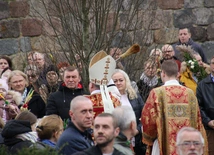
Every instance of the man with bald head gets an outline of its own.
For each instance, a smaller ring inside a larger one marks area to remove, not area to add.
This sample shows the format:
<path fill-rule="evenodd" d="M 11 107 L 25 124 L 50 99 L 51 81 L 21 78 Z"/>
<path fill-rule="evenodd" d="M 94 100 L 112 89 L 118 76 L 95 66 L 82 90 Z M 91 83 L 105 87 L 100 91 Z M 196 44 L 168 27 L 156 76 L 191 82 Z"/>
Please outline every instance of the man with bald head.
<path fill-rule="evenodd" d="M 177 63 L 178 67 L 178 68 L 180 71 L 181 63 L 177 58 L 175 55 L 175 52 L 172 46 L 173 45 L 166 44 L 162 47 L 162 51 L 163 57 L 162 55 L 163 59 L 161 60 L 161 64 L 164 60 L 168 60 L 172 59 Z"/>
<path fill-rule="evenodd" d="M 86 149 L 91 147 L 93 144 L 92 138 L 90 130 L 93 120 L 93 105 L 90 99 L 87 98 L 83 96 L 77 96 L 71 101 L 69 114 L 71 118 L 71 120 L 68 125 L 68 126 L 62 134 L 60 138 L 57 143 L 57 147 L 63 155 L 70 155 L 76 153 L 74 152 L 82 151 Z"/>

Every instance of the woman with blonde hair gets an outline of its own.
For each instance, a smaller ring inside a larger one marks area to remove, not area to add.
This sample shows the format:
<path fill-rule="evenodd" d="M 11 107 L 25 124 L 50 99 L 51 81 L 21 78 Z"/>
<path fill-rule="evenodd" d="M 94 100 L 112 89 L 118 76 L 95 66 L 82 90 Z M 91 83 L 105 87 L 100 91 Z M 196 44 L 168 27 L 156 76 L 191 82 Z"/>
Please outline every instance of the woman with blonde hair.
<path fill-rule="evenodd" d="M 152 56 L 158 57 L 160 61 L 162 58 L 162 52 L 159 48 L 155 48 L 153 49 L 152 49 L 149 56 L 151 57 Z"/>
<path fill-rule="evenodd" d="M 132 88 L 131 83 L 129 77 L 126 72 L 122 71 L 124 70 L 116 69 L 112 76 L 112 78 L 119 91 L 121 95 L 121 97 L 120 101 L 122 106 L 128 106 L 132 107 L 132 108 L 135 113 L 137 125 L 137 129 L 136 136 L 130 141 L 132 141 L 132 145 L 134 149 L 136 155 L 143 155 L 146 149 L 145 145 L 141 143 L 142 135 L 142 129 L 141 131 L 142 125 L 139 119 L 141 118 L 141 114 L 144 103 L 142 99 L 138 93 Z"/>
<path fill-rule="evenodd" d="M 8 85 L 10 86 L 11 90 L 17 91 L 17 92 L 21 93 L 22 97 L 22 101 L 20 105 L 21 106 L 26 109 L 30 110 L 31 112 L 37 116 L 37 118 L 41 118 L 45 115 L 46 109 L 46 105 L 40 95 L 35 91 L 34 91 L 32 95 L 31 92 L 32 92 L 31 87 L 29 87 L 29 83 L 27 75 L 21 71 L 17 70 L 13 70 L 10 74 L 8 78 Z M 27 96 L 30 95 L 31 93 L 31 95 L 31 97 Z M 27 97 L 27 102 L 26 100 Z"/>
<path fill-rule="evenodd" d="M 39 138 L 42 143 L 47 145 L 53 148 L 56 148 L 56 143 L 61 135 L 63 131 L 63 122 L 60 116 L 53 114 L 52 115 L 44 116 L 39 122 L 37 127 L 36 128 L 37 133 Z"/>

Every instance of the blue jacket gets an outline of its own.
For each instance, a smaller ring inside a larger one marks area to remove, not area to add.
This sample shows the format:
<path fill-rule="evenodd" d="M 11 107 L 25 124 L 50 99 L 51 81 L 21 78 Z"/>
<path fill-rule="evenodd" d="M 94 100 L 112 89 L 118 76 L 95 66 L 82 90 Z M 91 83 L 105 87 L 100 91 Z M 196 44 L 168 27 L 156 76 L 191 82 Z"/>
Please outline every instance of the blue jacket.
<path fill-rule="evenodd" d="M 70 155 L 76 152 L 81 151 L 82 151 L 93 146 L 93 142 L 91 134 L 92 133 L 88 130 L 84 132 L 80 131 L 72 122 L 69 122 L 68 126 L 65 130 L 60 137 L 60 138 L 57 143 L 57 149 L 60 149 L 60 153 L 64 155 Z"/>
<path fill-rule="evenodd" d="M 56 148 L 56 144 L 48 139 L 43 139 L 45 140 L 41 140 L 42 143 L 50 147 L 55 149 Z"/>

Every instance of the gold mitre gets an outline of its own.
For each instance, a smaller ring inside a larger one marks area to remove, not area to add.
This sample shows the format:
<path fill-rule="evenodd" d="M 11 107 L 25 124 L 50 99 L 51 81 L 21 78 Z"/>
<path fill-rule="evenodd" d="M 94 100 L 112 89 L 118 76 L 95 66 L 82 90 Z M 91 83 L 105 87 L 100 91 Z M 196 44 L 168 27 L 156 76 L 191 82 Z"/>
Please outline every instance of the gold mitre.
<path fill-rule="evenodd" d="M 109 55 L 104 51 L 99 51 L 101 52 L 96 53 L 92 58 L 89 65 L 89 77 L 91 82 L 97 85 L 107 85 L 110 80 L 113 73 L 116 67 L 116 61 Z"/>

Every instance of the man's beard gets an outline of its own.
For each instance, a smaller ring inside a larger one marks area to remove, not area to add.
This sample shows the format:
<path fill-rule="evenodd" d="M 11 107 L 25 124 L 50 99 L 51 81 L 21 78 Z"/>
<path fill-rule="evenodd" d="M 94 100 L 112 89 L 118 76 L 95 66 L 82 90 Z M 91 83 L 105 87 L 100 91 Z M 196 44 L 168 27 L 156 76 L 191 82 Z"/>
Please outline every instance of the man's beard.
<path fill-rule="evenodd" d="M 97 144 L 97 146 L 99 146 L 101 148 L 108 146 L 108 144 L 112 142 L 114 139 L 114 137 L 110 138 L 112 139 L 106 139 L 108 140 L 100 144 Z"/>
<path fill-rule="evenodd" d="M 198 155 L 203 155 L 201 154 L 203 153 L 200 154 L 200 151 L 199 153 L 195 151 L 190 151 L 186 154 L 192 153 L 196 153 Z M 184 155 L 182 151 L 180 149 L 179 151 L 179 155 Z"/>
<path fill-rule="evenodd" d="M 171 56 L 163 58 L 166 60 L 170 60 L 173 59 L 173 56 Z"/>

